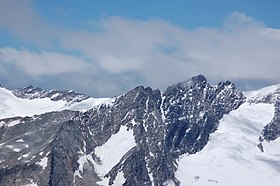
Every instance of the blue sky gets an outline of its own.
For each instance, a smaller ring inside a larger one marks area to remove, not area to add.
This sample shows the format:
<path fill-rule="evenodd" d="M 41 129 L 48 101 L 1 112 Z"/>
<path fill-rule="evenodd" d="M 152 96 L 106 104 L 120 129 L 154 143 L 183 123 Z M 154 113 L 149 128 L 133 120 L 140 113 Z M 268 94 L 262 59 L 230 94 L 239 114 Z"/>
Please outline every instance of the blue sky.
<path fill-rule="evenodd" d="M 118 95 L 127 91 L 140 84 L 164 90 L 168 85 L 187 79 L 194 75 L 204 74 L 211 83 L 215 83 L 229 79 L 234 82 L 242 89 L 249 89 L 280 82 L 280 74 L 278 70 L 280 66 L 280 14 L 279 10 L 280 1 L 274 0 L 263 1 L 259 0 L 177 0 L 173 1 L 161 0 L 116 0 L 112 1 L 90 0 L 82 0 L 78 1 L 64 0 L 35 1 L 29 0 L 0 0 L 0 84 L 11 89 L 32 84 L 47 89 L 72 89 L 98 97 Z"/>
<path fill-rule="evenodd" d="M 276 27 L 280 27 L 279 18 L 279 13 L 280 2 L 276 0 L 270 0 L 266 1 L 260 0 L 215 0 L 211 1 L 201 0 L 177 0 L 173 1 L 167 0 L 117 0 L 113 1 L 91 0 L 74 1 L 64 0 L 60 0 L 56 1 L 36 1 L 36 7 L 42 14 L 55 23 L 64 22 L 62 23 L 76 27 L 77 25 L 81 26 L 84 21 L 92 19 L 99 19 L 108 16 L 118 16 L 136 19 L 140 19 L 145 20 L 151 18 L 158 18 L 163 19 L 175 24 L 189 28 L 220 26 L 222 20 L 228 15 L 235 11 L 242 12 L 257 19 L 264 21 L 269 26 Z"/>

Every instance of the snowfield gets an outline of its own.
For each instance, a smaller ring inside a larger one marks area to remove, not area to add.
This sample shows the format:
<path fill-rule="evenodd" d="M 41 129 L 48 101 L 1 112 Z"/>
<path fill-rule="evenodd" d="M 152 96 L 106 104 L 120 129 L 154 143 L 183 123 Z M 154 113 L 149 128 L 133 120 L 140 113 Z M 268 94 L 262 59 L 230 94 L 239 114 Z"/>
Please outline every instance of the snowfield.
<path fill-rule="evenodd" d="M 180 180 L 182 186 L 206 186 L 210 185 L 223 186 L 242 186 L 255 185 L 278 186 L 280 182 L 280 139 L 270 142 L 263 142 L 264 152 L 263 152 L 256 146 L 259 142 L 258 139 L 264 126 L 270 122 L 274 115 L 274 106 L 271 104 L 254 104 L 244 103 L 237 109 L 224 116 L 221 120 L 217 131 L 210 136 L 210 140 L 203 150 L 195 154 L 182 156 L 178 161 L 178 169 L 176 173 L 176 178 Z M 264 92 L 261 96 L 260 92 L 251 92 L 246 94 L 247 95 L 260 97 L 265 95 Z M 276 87 L 269 87 L 268 89 Z"/>
<path fill-rule="evenodd" d="M 83 111 L 87 110 L 108 100 L 108 98 L 90 98 L 80 102 L 76 102 L 72 104 L 67 103 L 69 102 L 63 101 L 53 101 L 49 98 L 35 99 L 30 100 L 28 99 L 22 99 L 15 96 L 11 91 L 4 88 L 0 88 L 0 101 L 1 99 L 0 108 L 0 119 L 11 117 L 22 116 L 20 117 L 28 116 L 32 116 L 36 114 L 42 114 L 47 112 L 56 111 L 60 111 L 68 109 L 68 110 Z"/>

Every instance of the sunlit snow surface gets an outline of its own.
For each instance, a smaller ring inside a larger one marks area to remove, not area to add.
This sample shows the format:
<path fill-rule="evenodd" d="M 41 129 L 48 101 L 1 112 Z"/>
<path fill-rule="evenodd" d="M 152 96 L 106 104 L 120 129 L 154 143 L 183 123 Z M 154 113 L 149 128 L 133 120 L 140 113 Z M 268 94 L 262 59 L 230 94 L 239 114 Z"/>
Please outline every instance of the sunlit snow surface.
<path fill-rule="evenodd" d="M 126 127 L 122 126 L 117 134 L 114 134 L 105 144 L 101 146 L 96 148 L 95 151 L 96 155 L 101 159 L 101 165 L 96 164 L 95 168 L 97 173 L 100 177 L 104 177 L 121 159 L 128 151 L 136 145 L 135 141 L 134 140 L 133 132 L 132 130 L 126 131 Z M 119 183 L 124 180 L 123 177 L 122 173 L 118 173 L 117 177 L 115 181 L 115 185 L 120 185 L 123 183 Z M 108 179 L 105 179 L 99 183 L 102 185 L 107 185 L 109 180 Z"/>
<path fill-rule="evenodd" d="M 131 130 L 127 130 L 125 126 L 121 126 L 120 130 L 116 134 L 112 135 L 110 139 L 104 144 L 101 146 L 95 148 L 95 153 L 100 160 L 101 160 L 101 164 L 99 164 L 95 162 L 90 154 L 86 155 L 82 155 L 78 161 L 79 165 L 79 169 L 73 174 L 76 176 L 80 176 L 78 177 L 82 178 L 83 167 L 84 165 L 89 163 L 90 161 L 93 165 L 94 163 L 95 170 L 99 177 L 102 179 L 98 184 L 103 185 L 108 185 L 109 178 L 104 178 L 104 177 L 121 159 L 129 150 L 133 148 L 136 144 L 134 140 L 133 131 Z M 122 172 L 119 172 L 116 177 L 115 182 L 114 180 L 114 185 L 122 185 L 125 181 Z"/>
<path fill-rule="evenodd" d="M 193 155 L 185 155 L 180 158 L 178 162 L 178 169 L 176 173 L 176 178 L 180 180 L 182 186 L 205 186 L 209 185 L 226 186 L 245 186 L 252 185 L 256 186 L 260 185 L 273 186 L 279 186 L 280 180 L 280 140 L 269 142 L 263 142 L 264 152 L 261 152 L 257 145 L 259 143 L 258 139 L 264 126 L 272 120 L 274 113 L 274 106 L 269 104 L 253 104 L 245 103 L 236 110 L 231 112 L 223 117 L 216 132 L 211 135 L 209 142 L 203 150 Z"/>
<path fill-rule="evenodd" d="M 72 104 L 70 104 L 65 101 L 53 101 L 49 98 L 35 99 L 30 100 L 26 99 L 23 99 L 19 98 L 12 94 L 12 92 L 4 88 L 0 88 L 0 119 L 11 117 L 20 116 L 24 117 L 25 116 L 32 116 L 36 114 L 42 114 L 47 112 L 56 111 L 61 111 L 67 109 L 69 110 L 84 111 L 93 107 L 107 100 L 109 99 L 107 98 L 91 98 L 84 100 L 80 102 L 76 102 Z"/>
<path fill-rule="evenodd" d="M 42 166 L 43 170 L 47 167 L 48 163 L 48 159 L 49 158 L 45 157 L 41 159 L 37 164 L 41 166 Z"/>
<path fill-rule="evenodd" d="M 263 100 L 261 99 L 272 93 L 274 93 L 280 90 L 280 84 L 275 84 L 277 85 L 273 85 L 266 87 L 262 88 L 258 90 L 243 92 L 246 97 L 247 97 L 249 101 L 258 101 Z"/>
<path fill-rule="evenodd" d="M 35 184 L 32 179 L 31 182 L 31 183 L 24 186 L 38 186 L 36 182 Z"/>

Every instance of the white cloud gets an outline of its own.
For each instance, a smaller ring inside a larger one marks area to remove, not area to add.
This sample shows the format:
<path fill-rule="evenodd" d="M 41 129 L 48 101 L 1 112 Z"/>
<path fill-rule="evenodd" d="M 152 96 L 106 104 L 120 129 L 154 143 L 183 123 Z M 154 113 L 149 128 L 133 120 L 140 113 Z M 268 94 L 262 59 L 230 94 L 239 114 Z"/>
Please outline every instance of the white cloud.
<path fill-rule="evenodd" d="M 246 79 L 251 80 L 260 79 L 270 81 L 280 79 L 280 74 L 277 72 L 279 67 L 280 52 L 279 30 L 268 28 L 261 22 L 238 12 L 234 12 L 225 19 L 224 27 L 220 28 L 201 28 L 193 30 L 178 27 L 161 20 L 148 20 L 144 21 L 127 19 L 118 17 L 111 17 L 102 20 L 94 25 L 93 31 L 90 30 L 78 32 L 73 32 L 65 36 L 63 41 L 64 47 L 79 50 L 85 55 L 95 60 L 103 70 L 112 74 L 123 73 L 135 71 L 145 78 L 148 84 L 153 86 L 162 88 L 173 82 L 179 81 L 186 77 L 198 74 L 205 74 L 212 81 L 227 79 L 238 80 Z"/>
<path fill-rule="evenodd" d="M 78 72 L 81 73 L 88 68 L 87 63 L 82 59 L 78 57 L 70 55 L 66 55 L 61 53 L 49 52 L 44 51 L 42 52 L 33 52 L 26 49 L 22 49 L 18 50 L 13 48 L 0 48 L 0 63 L 13 68 L 14 69 L 32 77 L 36 78 L 39 76 L 58 75 L 58 74 Z"/>
<path fill-rule="evenodd" d="M 265 24 L 261 21 L 257 20 L 252 17 L 250 17 L 242 13 L 238 12 L 234 12 L 230 14 L 230 15 L 226 17 L 224 22 L 225 26 L 231 29 L 250 29 L 254 28 L 265 27 Z"/>
<path fill-rule="evenodd" d="M 50 37 L 56 40 L 63 51 L 68 51 L 68 53 L 63 53 L 40 50 L 40 44 L 37 48 L 40 52 L 24 49 L 0 48 L 0 65 L 2 69 L 19 72 L 15 76 L 29 77 L 33 79 L 45 77 L 52 79 L 51 83 L 60 84 L 67 84 L 73 89 L 77 88 L 81 91 L 99 95 L 115 95 L 128 90 L 139 84 L 163 89 L 172 84 L 198 74 L 204 74 L 210 81 L 215 82 L 227 79 L 235 81 L 246 80 L 253 81 L 260 80 L 264 82 L 277 82 L 280 78 L 278 70 L 280 66 L 280 30 L 268 27 L 262 22 L 239 12 L 235 12 L 225 18 L 223 27 L 217 28 L 206 28 L 190 29 L 181 27 L 159 19 L 139 20 L 117 17 L 106 17 L 98 21 L 94 20 L 85 29 L 65 30 L 51 26 L 35 11 L 27 5 L 20 10 L 19 16 L 23 17 L 25 24 L 31 26 L 26 30 L 21 30 L 21 23 L 17 20 L 18 16 L 10 18 L 15 21 L 8 22 L 4 18 L 0 18 L 0 26 L 11 30 L 20 37 L 35 34 L 38 39 L 48 42 Z M 35 27 L 38 21 L 42 20 L 40 28 Z M 80 55 L 71 55 L 72 50 Z M 5 15 L 9 15 L 6 10 Z M 43 37 L 46 32 L 47 37 Z"/>

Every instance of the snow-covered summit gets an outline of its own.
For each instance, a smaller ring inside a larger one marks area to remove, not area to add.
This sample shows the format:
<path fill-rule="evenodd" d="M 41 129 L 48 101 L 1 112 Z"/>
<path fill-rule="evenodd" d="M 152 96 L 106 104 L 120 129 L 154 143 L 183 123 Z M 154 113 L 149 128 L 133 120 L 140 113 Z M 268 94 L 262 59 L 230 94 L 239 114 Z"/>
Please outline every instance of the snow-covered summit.
<path fill-rule="evenodd" d="M 247 97 L 248 101 L 253 102 L 264 102 L 275 103 L 280 95 L 280 84 L 275 84 L 277 85 L 273 85 L 262 88 L 257 90 L 253 90 L 244 92 L 244 95 Z"/>
<path fill-rule="evenodd" d="M 91 108 L 109 99 L 107 98 L 94 98 L 81 94 L 76 93 L 72 91 L 57 91 L 59 90 L 46 91 L 39 88 L 31 87 L 32 86 L 21 89 L 19 89 L 12 91 L 8 90 L 0 86 L 0 101 L 1 99 L 0 108 L 0 119 L 10 117 L 23 116 L 21 117 L 27 116 L 31 116 L 37 114 L 42 114 L 47 112 L 56 111 L 61 111 L 66 109 L 70 110 L 79 111 L 83 111 Z"/>
<path fill-rule="evenodd" d="M 45 98 L 49 98 L 53 101 L 58 101 L 63 100 L 69 102 L 80 102 L 89 98 L 91 97 L 89 96 L 84 94 L 78 93 L 72 90 L 44 90 L 39 87 L 29 86 L 28 87 L 20 88 L 17 89 L 12 91 L 12 92 L 16 97 L 26 99 L 32 99 Z"/>

